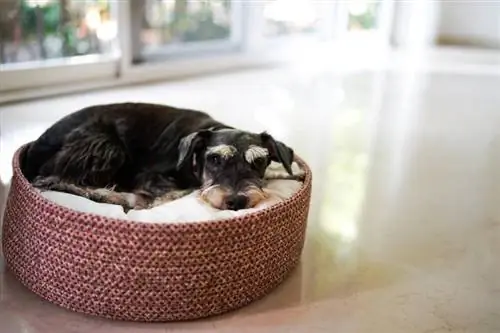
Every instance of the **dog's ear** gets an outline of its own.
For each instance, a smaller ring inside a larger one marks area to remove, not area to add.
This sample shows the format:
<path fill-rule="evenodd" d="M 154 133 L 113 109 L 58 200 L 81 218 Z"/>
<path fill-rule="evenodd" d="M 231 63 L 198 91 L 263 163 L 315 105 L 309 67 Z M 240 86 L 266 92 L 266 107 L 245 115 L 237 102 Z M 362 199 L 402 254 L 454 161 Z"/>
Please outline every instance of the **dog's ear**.
<path fill-rule="evenodd" d="M 269 150 L 270 157 L 272 161 L 279 162 L 283 165 L 286 171 L 293 177 L 293 174 L 291 166 L 293 162 L 294 158 L 294 153 L 293 149 L 292 149 L 281 142 L 276 140 L 270 135 L 264 131 L 261 135 L 264 147 Z"/>
<path fill-rule="evenodd" d="M 179 151 L 179 155 L 177 165 L 178 170 L 182 169 L 189 161 L 190 165 L 192 163 L 193 155 L 194 154 L 204 148 L 211 133 L 210 131 L 206 130 L 201 131 L 192 133 L 182 138 L 180 141 L 178 149 Z"/>

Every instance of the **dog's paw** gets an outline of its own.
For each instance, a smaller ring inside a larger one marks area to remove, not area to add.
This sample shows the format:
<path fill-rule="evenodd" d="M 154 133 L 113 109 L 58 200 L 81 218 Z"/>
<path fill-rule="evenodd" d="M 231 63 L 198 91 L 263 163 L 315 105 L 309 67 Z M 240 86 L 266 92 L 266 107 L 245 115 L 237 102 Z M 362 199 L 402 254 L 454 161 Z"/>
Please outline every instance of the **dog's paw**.
<path fill-rule="evenodd" d="M 125 210 L 136 209 L 143 209 L 148 207 L 148 201 L 142 196 L 140 194 L 124 192 L 118 192 L 106 188 L 102 188 L 93 190 L 88 193 L 89 199 L 98 202 L 110 204 L 118 205 L 122 206 Z"/>
<path fill-rule="evenodd" d="M 31 182 L 32 186 L 40 190 L 41 191 L 47 191 L 52 190 L 56 188 L 58 184 L 60 184 L 61 180 L 59 177 L 55 176 L 38 176 Z"/>

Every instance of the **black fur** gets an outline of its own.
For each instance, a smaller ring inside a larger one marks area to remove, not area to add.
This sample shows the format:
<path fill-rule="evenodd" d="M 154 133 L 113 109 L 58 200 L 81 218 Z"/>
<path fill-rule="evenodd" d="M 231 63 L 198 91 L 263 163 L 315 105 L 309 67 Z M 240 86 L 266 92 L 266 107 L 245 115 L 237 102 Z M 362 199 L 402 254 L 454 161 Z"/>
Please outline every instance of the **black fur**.
<path fill-rule="evenodd" d="M 254 134 L 237 130 L 214 119 L 204 112 L 177 108 L 161 105 L 141 103 L 124 103 L 118 104 L 99 105 L 85 108 L 67 116 L 57 122 L 31 144 L 23 158 L 23 171 L 28 180 L 36 186 L 47 187 L 47 179 L 53 179 L 78 186 L 100 188 L 111 187 L 120 192 L 134 192 L 154 198 L 175 190 L 200 187 L 204 181 L 202 173 L 207 177 L 206 156 L 202 152 L 208 145 L 231 144 L 243 151 L 251 144 L 259 145 L 268 149 L 271 159 L 282 162 L 286 170 L 291 174 L 291 164 L 293 160 L 293 150 L 272 138 L 268 133 Z M 212 180 L 236 189 L 239 181 L 259 185 L 264 173 L 240 158 L 239 167 L 226 167 L 213 170 Z"/>
<path fill-rule="evenodd" d="M 156 195 L 173 187 L 186 187 L 196 185 L 197 181 L 185 168 L 177 169 L 177 163 L 179 152 L 178 146 L 181 139 L 194 132 L 212 127 L 231 128 L 215 120 L 205 113 L 160 105 L 140 103 L 99 105 L 85 108 L 63 118 L 43 133 L 39 139 L 32 143 L 27 152 L 23 163 L 25 175 L 30 182 L 39 176 L 44 177 L 56 175 L 63 180 L 72 182 L 77 185 L 86 186 L 103 187 L 116 185 L 116 191 L 127 191 L 140 190 Z"/>

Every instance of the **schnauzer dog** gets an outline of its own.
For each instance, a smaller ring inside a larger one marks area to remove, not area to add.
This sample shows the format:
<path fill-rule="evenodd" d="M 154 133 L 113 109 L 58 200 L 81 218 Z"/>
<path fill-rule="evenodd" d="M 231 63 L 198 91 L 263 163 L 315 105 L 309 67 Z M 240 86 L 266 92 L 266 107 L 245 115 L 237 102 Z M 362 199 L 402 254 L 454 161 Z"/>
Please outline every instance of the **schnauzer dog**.
<path fill-rule="evenodd" d="M 83 196 L 98 202 L 119 204 L 128 209 L 152 207 L 153 203 L 164 202 L 178 198 L 200 188 L 201 197 L 213 207 L 221 209 L 238 210 L 253 207 L 267 196 L 263 190 L 265 172 L 271 161 L 280 162 L 292 179 L 293 175 L 291 166 L 294 159 L 293 150 L 266 133 L 252 133 L 234 128 L 217 121 L 204 112 L 177 108 L 163 105 L 140 103 L 121 103 L 93 106 L 82 109 L 63 118 L 53 125 L 35 141 L 29 144 L 22 157 L 22 169 L 27 179 L 38 189 L 62 191 Z"/>

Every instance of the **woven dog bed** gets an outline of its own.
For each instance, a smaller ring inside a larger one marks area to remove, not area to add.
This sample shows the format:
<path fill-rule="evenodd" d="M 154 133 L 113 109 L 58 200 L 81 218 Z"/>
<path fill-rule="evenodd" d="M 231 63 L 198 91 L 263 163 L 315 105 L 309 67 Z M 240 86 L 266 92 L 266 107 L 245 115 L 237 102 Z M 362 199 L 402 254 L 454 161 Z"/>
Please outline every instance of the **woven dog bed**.
<path fill-rule="evenodd" d="M 16 152 L 13 162 L 13 177 L 5 213 L 2 244 L 7 266 L 24 285 L 45 299 L 66 308 L 83 313 L 115 319 L 139 321 L 171 321 L 195 319 L 223 313 L 243 306 L 265 295 L 281 283 L 298 263 L 303 246 L 311 193 L 311 171 L 301 159 L 297 161 L 307 172 L 302 188 L 290 198 L 269 208 L 246 215 L 225 220 L 176 224 L 151 224 L 106 218 L 98 215 L 80 213 L 57 205 L 47 200 L 29 184 L 20 170 L 19 159 L 23 151 L 23 147 Z"/>

